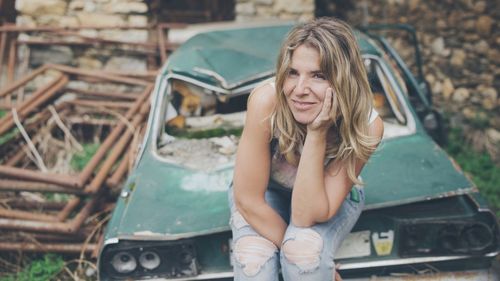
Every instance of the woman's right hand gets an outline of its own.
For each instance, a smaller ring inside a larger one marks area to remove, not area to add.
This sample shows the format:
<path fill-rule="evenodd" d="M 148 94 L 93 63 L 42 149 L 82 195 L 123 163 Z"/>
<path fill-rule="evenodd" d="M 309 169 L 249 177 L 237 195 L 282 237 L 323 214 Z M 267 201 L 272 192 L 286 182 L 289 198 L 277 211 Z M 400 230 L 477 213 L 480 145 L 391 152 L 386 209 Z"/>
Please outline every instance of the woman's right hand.
<path fill-rule="evenodd" d="M 337 100 L 333 94 L 333 90 L 330 86 L 326 91 L 325 96 L 323 103 L 322 109 L 318 115 L 311 123 L 307 125 L 308 132 L 313 131 L 318 131 L 326 133 L 330 127 L 334 124 L 334 120 L 331 113 L 333 107 L 335 110 L 337 106 Z"/>

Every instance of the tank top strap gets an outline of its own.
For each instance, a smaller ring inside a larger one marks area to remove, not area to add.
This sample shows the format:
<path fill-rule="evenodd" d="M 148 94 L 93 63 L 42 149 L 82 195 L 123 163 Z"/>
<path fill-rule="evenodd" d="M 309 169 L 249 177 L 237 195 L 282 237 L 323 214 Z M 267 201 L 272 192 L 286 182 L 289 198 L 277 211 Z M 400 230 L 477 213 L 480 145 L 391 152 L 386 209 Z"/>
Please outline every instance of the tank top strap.
<path fill-rule="evenodd" d="M 377 118 L 379 114 L 378 113 L 375 109 L 372 108 L 371 112 L 370 113 L 369 120 L 369 124 L 370 124 Z"/>

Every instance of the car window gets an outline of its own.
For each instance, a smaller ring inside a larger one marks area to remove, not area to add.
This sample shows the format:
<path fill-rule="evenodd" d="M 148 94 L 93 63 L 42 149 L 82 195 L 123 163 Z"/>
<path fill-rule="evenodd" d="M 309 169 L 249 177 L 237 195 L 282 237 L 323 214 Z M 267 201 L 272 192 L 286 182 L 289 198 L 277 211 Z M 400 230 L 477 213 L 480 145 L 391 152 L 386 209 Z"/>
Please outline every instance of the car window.
<path fill-rule="evenodd" d="M 203 171 L 213 170 L 225 165 L 233 163 L 239 138 L 243 129 L 248 93 L 236 96 L 219 95 L 213 91 L 186 81 L 175 79 L 171 79 L 166 93 L 168 102 L 162 106 L 167 107 L 163 113 L 164 119 L 163 131 L 158 142 L 158 154 L 166 161 L 196 170 Z"/>
<path fill-rule="evenodd" d="M 376 110 L 384 121 L 385 122 L 402 125 L 406 125 L 407 119 L 403 105 L 397 94 L 397 91 L 401 91 L 401 85 L 397 84 L 397 77 L 394 76 L 394 72 L 389 72 L 389 69 L 386 65 L 382 66 L 379 61 L 368 58 L 365 61 L 365 65 L 369 82 L 373 95 L 373 103 Z"/>

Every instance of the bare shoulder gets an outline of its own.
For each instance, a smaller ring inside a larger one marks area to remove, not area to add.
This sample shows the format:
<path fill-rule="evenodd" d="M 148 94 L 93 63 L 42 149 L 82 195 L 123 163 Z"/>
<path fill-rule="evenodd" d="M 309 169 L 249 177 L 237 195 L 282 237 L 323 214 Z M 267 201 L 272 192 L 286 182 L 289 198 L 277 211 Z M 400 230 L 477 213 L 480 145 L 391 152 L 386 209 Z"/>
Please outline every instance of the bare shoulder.
<path fill-rule="evenodd" d="M 253 90 L 249 97 L 248 102 L 248 110 L 262 110 L 271 112 L 274 108 L 276 104 L 276 95 L 274 86 L 270 83 L 266 83 L 258 86 Z"/>
<path fill-rule="evenodd" d="M 259 124 L 264 126 L 266 129 L 270 129 L 270 122 L 268 122 L 275 108 L 277 101 L 275 90 L 274 86 L 268 83 L 257 86 L 254 90 L 253 90 L 249 97 L 247 105 L 247 113 L 246 117 L 247 121 L 255 121 Z"/>

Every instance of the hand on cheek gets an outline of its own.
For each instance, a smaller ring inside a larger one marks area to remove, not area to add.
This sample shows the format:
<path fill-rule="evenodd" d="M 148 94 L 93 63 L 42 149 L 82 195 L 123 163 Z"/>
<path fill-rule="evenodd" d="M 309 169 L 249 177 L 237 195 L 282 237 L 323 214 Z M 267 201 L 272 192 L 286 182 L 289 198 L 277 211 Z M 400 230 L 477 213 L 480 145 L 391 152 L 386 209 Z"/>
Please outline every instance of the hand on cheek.
<path fill-rule="evenodd" d="M 322 107 L 319 113 L 315 119 L 307 126 L 308 130 L 316 131 L 317 130 L 327 130 L 333 124 L 333 120 L 331 112 L 333 104 L 334 104 L 333 99 L 334 101 L 333 94 L 333 90 L 330 86 L 326 91 Z"/>

